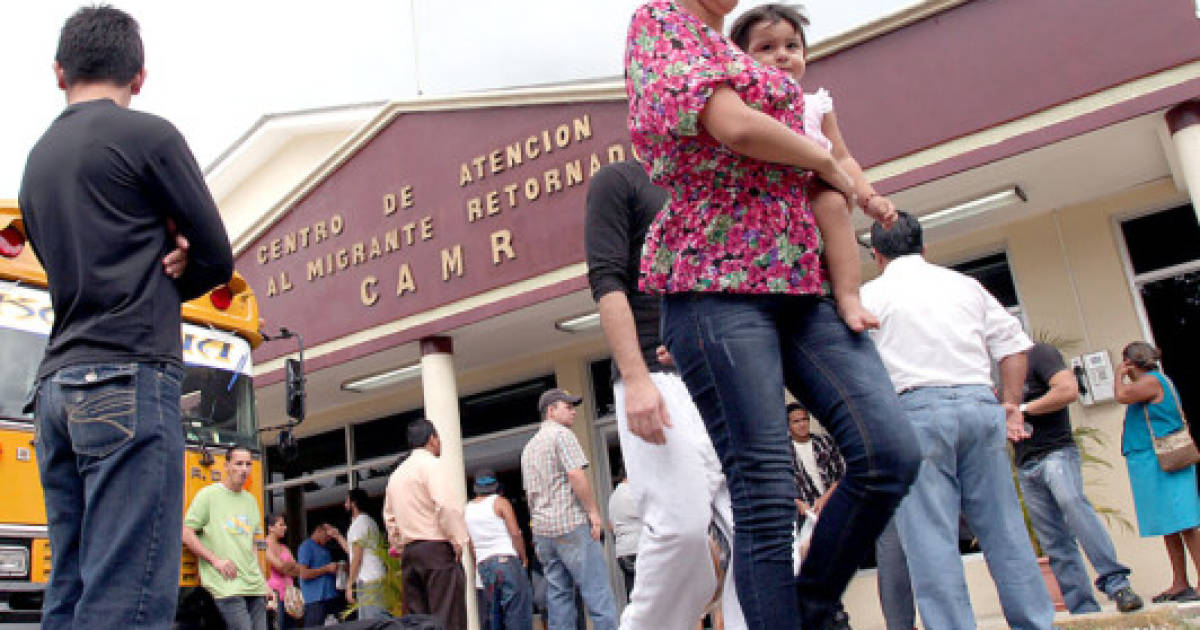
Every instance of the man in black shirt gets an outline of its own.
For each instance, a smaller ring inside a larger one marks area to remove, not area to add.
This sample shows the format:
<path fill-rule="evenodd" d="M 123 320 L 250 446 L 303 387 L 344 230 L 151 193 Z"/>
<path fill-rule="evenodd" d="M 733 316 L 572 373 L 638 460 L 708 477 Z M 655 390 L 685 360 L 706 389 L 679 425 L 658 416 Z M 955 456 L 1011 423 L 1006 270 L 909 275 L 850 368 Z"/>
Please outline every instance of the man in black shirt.
<path fill-rule="evenodd" d="M 663 630 L 692 630 L 725 578 L 722 605 L 726 629 L 745 627 L 730 573 L 723 577 L 714 569 L 708 533 L 712 523 L 730 540 L 732 532 L 731 503 L 720 464 L 702 421 L 684 383 L 674 369 L 658 360 L 660 298 L 638 291 L 639 266 L 646 232 L 658 211 L 665 205 L 668 193 L 652 184 L 643 168 L 634 159 L 606 166 L 597 172 L 588 190 L 585 232 L 589 280 L 613 359 L 614 392 L 618 431 L 624 463 L 636 495 L 642 496 L 643 523 L 636 563 L 637 579 L 621 621 L 621 628 L 655 628 Z"/>
<path fill-rule="evenodd" d="M 1068 407 L 1079 395 L 1077 379 L 1056 348 L 1046 343 L 1037 343 L 1028 351 L 1028 370 L 1021 409 L 1032 428 L 1031 438 L 1015 443 L 1019 482 L 1030 519 L 1044 552 L 1049 556 L 1051 568 L 1061 588 L 1066 605 L 1073 614 L 1099 611 L 1079 550 L 1081 545 L 1097 573 L 1096 586 L 1113 600 L 1122 612 L 1137 610 L 1143 606 L 1141 598 L 1132 591 L 1128 577 L 1130 570 L 1118 562 L 1112 540 L 1083 491 L 1080 453 L 1073 438 Z"/>
<path fill-rule="evenodd" d="M 232 253 L 217 210 L 196 163 L 180 134 L 164 119 L 127 109 L 145 79 L 141 38 L 134 18 L 109 6 L 84 7 L 68 19 L 61 32 L 54 67 L 59 87 L 66 92 L 67 106 L 30 152 L 18 197 L 28 238 L 46 272 L 55 319 L 31 399 L 37 425 L 36 447 L 47 515 L 53 566 L 43 605 L 42 628 L 169 628 L 174 617 L 180 563 L 184 442 L 180 415 L 181 349 L 181 304 L 232 277 Z"/>

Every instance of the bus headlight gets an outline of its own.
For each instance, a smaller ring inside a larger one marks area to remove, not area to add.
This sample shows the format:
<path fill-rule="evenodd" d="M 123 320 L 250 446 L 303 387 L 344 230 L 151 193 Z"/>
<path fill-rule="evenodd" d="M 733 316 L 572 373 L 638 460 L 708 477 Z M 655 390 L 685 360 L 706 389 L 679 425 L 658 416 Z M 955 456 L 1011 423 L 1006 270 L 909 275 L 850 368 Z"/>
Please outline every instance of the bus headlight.
<path fill-rule="evenodd" d="M 17 546 L 0 546 L 0 577 L 24 577 L 28 575 L 29 559 L 29 552 L 26 548 Z"/>

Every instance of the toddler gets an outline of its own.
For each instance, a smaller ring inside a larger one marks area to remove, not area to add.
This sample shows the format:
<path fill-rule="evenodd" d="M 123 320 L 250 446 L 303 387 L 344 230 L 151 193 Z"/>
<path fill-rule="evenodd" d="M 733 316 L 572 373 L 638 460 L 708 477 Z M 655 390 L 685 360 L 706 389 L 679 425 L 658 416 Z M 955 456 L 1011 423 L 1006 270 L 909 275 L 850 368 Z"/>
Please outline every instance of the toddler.
<path fill-rule="evenodd" d="M 850 220 L 851 209 L 847 197 L 818 179 L 814 179 L 808 194 L 817 226 L 825 244 L 825 256 L 838 313 L 851 329 L 857 332 L 879 327 L 878 319 L 863 307 L 860 299 L 861 269 L 857 246 Z M 806 69 L 806 41 L 803 28 L 809 21 L 794 8 L 779 4 L 766 4 L 751 9 L 738 18 L 731 28 L 730 39 L 757 62 L 781 69 L 799 83 Z M 833 102 L 827 91 L 822 89 L 804 96 L 803 129 L 795 130 L 832 153 L 839 165 L 854 181 L 858 204 L 867 215 L 887 224 L 895 220 L 895 208 L 891 201 L 875 192 L 843 141 L 833 110 Z"/>

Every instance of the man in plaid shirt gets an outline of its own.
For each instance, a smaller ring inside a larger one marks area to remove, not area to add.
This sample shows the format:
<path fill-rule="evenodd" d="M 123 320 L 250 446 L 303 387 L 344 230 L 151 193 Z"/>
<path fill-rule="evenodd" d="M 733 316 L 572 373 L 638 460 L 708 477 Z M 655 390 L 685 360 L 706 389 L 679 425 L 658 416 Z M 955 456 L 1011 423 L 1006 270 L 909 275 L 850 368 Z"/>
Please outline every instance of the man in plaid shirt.
<path fill-rule="evenodd" d="M 574 587 L 579 587 L 595 630 L 617 630 L 617 612 L 609 582 L 603 547 L 600 540 L 604 525 L 593 495 L 585 468 L 588 461 L 571 429 L 581 398 L 561 389 L 555 388 L 544 392 L 537 403 L 542 426 L 522 451 L 522 472 L 530 510 L 535 550 L 547 581 L 548 630 L 573 630 L 576 622 Z"/>

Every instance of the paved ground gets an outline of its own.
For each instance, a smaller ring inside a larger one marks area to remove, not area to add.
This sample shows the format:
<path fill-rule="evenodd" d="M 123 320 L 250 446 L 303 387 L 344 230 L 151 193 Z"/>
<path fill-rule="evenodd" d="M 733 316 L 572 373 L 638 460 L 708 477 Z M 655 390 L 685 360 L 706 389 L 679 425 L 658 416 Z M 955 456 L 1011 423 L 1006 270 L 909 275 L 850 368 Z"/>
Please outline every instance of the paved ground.
<path fill-rule="evenodd" d="M 1070 615 L 1066 613 L 1059 613 L 1055 619 L 1055 627 L 1064 630 L 1116 630 L 1120 629 L 1137 630 L 1200 630 L 1200 603 L 1180 604 L 1149 604 L 1143 609 L 1134 613 L 1122 614 L 1109 607 L 1102 612 L 1083 615 Z M 1002 618 L 985 620 L 980 624 L 980 628 L 988 630 L 1007 628 Z"/>

